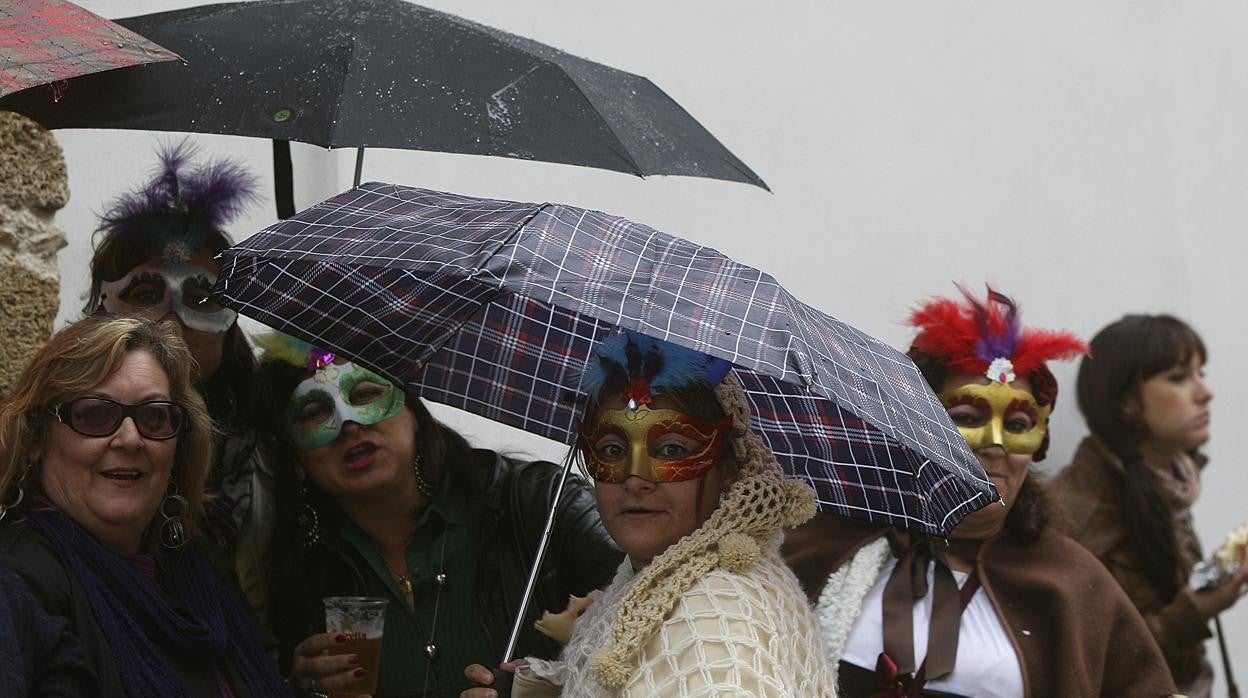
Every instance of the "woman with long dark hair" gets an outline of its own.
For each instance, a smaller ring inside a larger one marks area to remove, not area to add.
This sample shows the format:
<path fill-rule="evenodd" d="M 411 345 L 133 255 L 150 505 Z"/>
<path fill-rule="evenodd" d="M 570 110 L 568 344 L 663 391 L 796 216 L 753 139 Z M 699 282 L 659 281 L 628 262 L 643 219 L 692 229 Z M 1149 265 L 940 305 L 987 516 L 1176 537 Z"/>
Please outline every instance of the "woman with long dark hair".
<path fill-rule="evenodd" d="M 472 448 L 463 437 L 434 418 L 417 395 L 346 358 L 275 332 L 257 339 L 265 350 L 256 375 L 256 405 L 262 431 L 273 436 L 276 519 L 273 542 L 270 610 L 282 665 L 289 668 L 292 685 L 309 695 L 346 690 L 357 681 L 376 678 L 379 696 L 457 696 L 469 683 L 463 672 L 469 664 L 492 665 L 501 658 L 549 511 L 557 510 L 550 547 L 518 643 L 520 653 L 552 657 L 558 647 L 532 627 L 543 610 L 563 607 L 570 594 L 584 595 L 608 582 L 621 557 L 598 518 L 587 483 L 570 480 L 559 493 L 559 465 L 542 461 L 522 462 L 488 450 Z M 368 596 L 388 599 L 379 667 L 371 677 L 358 654 L 344 651 L 345 636 L 324 632 L 324 596 Z"/>
<path fill-rule="evenodd" d="M 1201 337 L 1183 321 L 1168 315 L 1129 315 L 1101 330 L 1091 341 L 1092 354 L 1081 362 L 1077 382 L 1078 404 L 1092 434 L 1080 444 L 1072 463 L 1053 483 L 1055 497 L 1065 515 L 1063 523 L 1068 533 L 1103 561 L 1139 610 L 1160 646 L 1181 693 L 1199 697 L 1211 694 L 1212 671 L 1205 657 L 1204 640 L 1209 637 L 1208 621 L 1234 604 L 1248 580 L 1248 566 L 1216 589 L 1195 592 L 1186 582 L 1194 564 L 1203 557 L 1190 510 L 1200 493 L 1200 473 L 1207 459 L 1198 450 L 1209 438 L 1211 392 L 1202 372 L 1208 356 Z"/>

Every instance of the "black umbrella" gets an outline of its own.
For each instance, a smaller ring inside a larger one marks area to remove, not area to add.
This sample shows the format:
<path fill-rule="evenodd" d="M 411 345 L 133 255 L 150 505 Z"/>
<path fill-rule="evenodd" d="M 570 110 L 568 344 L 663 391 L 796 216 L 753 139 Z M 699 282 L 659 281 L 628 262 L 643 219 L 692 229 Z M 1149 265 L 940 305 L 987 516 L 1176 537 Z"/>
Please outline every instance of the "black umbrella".
<path fill-rule="evenodd" d="M 121 24 L 180 54 L 186 61 L 100 75 L 73 85 L 58 102 L 44 91 L 27 91 L 0 100 L 0 108 L 23 113 L 49 128 L 120 128 L 246 135 L 332 147 L 385 147 L 498 156 L 588 166 L 639 175 L 672 174 L 715 178 L 767 186 L 670 97 L 645 78 L 576 57 L 539 43 L 401 0 L 262 0 L 196 7 L 117 20 Z M 279 185 L 279 210 L 289 190 L 289 182 Z M 290 168 L 288 149 L 276 169 Z"/>

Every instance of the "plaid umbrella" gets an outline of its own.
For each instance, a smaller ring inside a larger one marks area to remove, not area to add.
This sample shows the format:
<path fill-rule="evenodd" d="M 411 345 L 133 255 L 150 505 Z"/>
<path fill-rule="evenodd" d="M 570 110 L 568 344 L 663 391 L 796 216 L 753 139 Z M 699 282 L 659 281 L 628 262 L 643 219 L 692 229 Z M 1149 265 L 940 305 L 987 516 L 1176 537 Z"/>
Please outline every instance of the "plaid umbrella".
<path fill-rule="evenodd" d="M 754 425 L 788 471 L 815 484 L 821 510 L 945 536 L 963 516 L 998 498 L 994 488 L 915 366 L 897 350 L 796 300 L 770 276 L 708 249 L 615 216 L 568 206 L 489 200 L 372 182 L 332 198 L 268 228 L 225 253 L 216 291 L 229 306 L 266 324 L 358 360 L 423 396 L 569 444 L 575 440 L 582 369 L 597 341 L 621 327 L 731 360 L 751 402 Z"/>
<path fill-rule="evenodd" d="M 61 0 L 16 0 L 0 4 L 0 97 L 37 85 L 52 83 L 54 99 L 60 100 L 63 80 L 77 76 L 147 63 L 175 60 L 180 57 L 126 28 L 102 18 L 75 4 Z"/>

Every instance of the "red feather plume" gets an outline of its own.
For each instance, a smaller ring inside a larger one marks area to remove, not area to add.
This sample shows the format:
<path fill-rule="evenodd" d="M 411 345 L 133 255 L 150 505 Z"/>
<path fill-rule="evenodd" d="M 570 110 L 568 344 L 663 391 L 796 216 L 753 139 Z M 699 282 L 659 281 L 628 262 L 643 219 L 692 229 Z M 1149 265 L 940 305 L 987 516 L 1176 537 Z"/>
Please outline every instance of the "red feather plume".
<path fill-rule="evenodd" d="M 987 301 L 981 301 L 959 286 L 965 302 L 940 297 L 933 298 L 912 312 L 908 323 L 920 330 L 912 343 L 913 348 L 937 359 L 954 372 L 979 374 L 986 372 L 992 359 L 1005 358 L 1011 360 L 1016 376 L 1027 376 L 1050 360 L 1071 359 L 1089 352 L 1087 345 L 1074 334 L 1066 331 L 1025 329 L 1020 326 L 1017 305 L 1008 297 L 989 286 Z"/>
<path fill-rule="evenodd" d="M 1049 360 L 1071 360 L 1090 353 L 1088 345 L 1071 332 L 1048 330 L 1025 330 L 1021 336 L 1012 360 L 1016 375 L 1021 376 L 1029 375 Z"/>

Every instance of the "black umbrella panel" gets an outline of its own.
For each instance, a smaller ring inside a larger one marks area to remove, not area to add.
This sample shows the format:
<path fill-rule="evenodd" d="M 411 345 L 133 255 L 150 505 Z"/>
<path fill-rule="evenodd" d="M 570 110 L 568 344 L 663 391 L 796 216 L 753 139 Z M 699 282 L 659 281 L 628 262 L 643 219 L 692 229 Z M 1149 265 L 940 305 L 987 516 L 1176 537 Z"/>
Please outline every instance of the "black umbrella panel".
<path fill-rule="evenodd" d="M 335 147 L 382 147 L 497 156 L 587 166 L 639 175 L 688 175 L 767 185 L 666 94 L 647 79 L 573 56 L 549 46 L 401 0 L 261 0 L 196 7 L 123 19 L 117 22 L 180 54 L 185 60 L 71 80 L 59 102 L 46 90 L 28 90 L 0 100 L 0 108 L 20 112 L 51 128 L 116 128 L 243 135 Z"/>

